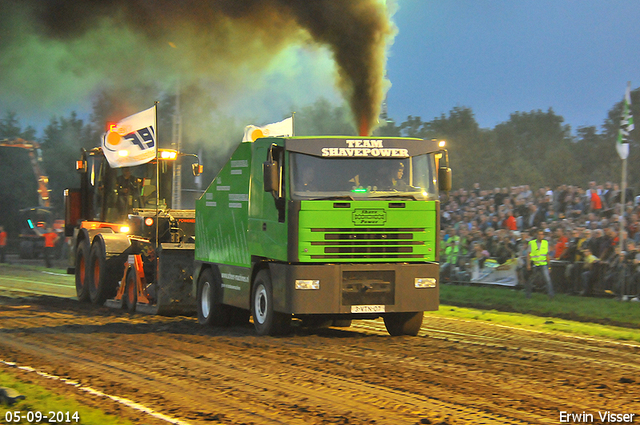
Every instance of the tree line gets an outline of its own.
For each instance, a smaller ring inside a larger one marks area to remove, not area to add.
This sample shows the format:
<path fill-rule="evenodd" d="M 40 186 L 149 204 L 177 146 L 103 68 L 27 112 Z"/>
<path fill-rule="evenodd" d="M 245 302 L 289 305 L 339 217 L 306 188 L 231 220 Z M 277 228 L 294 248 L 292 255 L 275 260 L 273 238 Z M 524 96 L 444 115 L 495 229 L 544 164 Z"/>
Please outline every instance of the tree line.
<path fill-rule="evenodd" d="M 529 184 L 533 187 L 564 184 L 584 185 L 591 180 L 620 182 L 621 162 L 615 149 L 622 108 L 622 101 L 612 107 L 600 130 L 594 126 L 578 128 L 574 134 L 561 116 L 551 109 L 512 113 L 508 120 L 490 128 L 480 128 L 470 107 L 458 107 L 429 121 L 424 121 L 418 116 L 408 116 L 404 122 L 398 124 L 383 113 L 373 136 L 399 136 L 446 140 L 454 176 L 454 188 L 471 186 L 477 182 L 484 188 Z M 63 217 L 63 189 L 78 186 L 79 179 L 73 169 L 74 161 L 79 158 L 81 148 L 88 149 L 98 146 L 108 123 L 147 108 L 157 91 L 152 88 L 143 88 L 133 99 L 128 98 L 127 113 L 123 115 L 123 93 L 103 92 L 95 98 L 89 120 L 82 120 L 74 111 L 67 116 L 52 117 L 39 137 L 32 126 L 23 127 L 16 112 L 6 111 L 0 117 L 0 140 L 20 138 L 40 143 L 42 151 L 42 165 L 49 178 L 52 205 L 58 217 Z M 216 103 L 212 99 L 189 103 L 190 91 L 196 96 L 197 88 L 186 87 L 182 95 L 181 108 L 184 152 L 201 153 L 201 162 L 205 165 L 204 186 L 210 182 L 241 139 L 245 125 L 258 122 L 244 122 L 216 113 Z M 37 205 L 36 183 L 25 152 L 0 147 L 0 225 L 14 223 L 18 209 Z M 295 109 L 295 130 L 297 136 L 314 135 L 356 135 L 357 131 L 346 105 L 335 106 L 323 98 L 312 104 Z M 169 147 L 177 96 L 165 93 L 161 98 L 158 127 L 160 146 Z M 640 188 L 640 168 L 632 166 L 640 159 L 638 132 L 631 131 L 628 180 L 630 187 Z M 631 93 L 633 115 L 640 118 L 640 88 Z M 194 188 L 194 182 L 189 173 L 184 173 L 183 187 Z"/>

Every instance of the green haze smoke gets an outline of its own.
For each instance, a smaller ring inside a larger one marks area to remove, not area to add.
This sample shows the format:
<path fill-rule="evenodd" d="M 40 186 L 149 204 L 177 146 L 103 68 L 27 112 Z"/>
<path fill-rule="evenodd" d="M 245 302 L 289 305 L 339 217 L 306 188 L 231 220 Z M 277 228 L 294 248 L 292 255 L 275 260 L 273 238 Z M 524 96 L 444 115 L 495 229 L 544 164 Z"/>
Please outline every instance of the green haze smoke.
<path fill-rule="evenodd" d="M 287 46 L 308 44 L 323 46 L 331 51 L 338 73 L 338 87 L 349 104 L 358 128 L 365 122 L 368 134 L 376 121 L 384 94 L 385 49 L 393 36 L 393 28 L 384 2 L 379 0 L 27 0 L 0 0 L 0 69 L 3 75 L 0 85 L 0 96 L 9 93 L 11 87 L 18 87 L 26 102 L 40 99 L 61 104 L 107 86 L 123 91 L 156 81 L 169 81 L 179 75 L 184 83 L 207 81 L 231 90 L 252 75 L 262 72 Z"/>

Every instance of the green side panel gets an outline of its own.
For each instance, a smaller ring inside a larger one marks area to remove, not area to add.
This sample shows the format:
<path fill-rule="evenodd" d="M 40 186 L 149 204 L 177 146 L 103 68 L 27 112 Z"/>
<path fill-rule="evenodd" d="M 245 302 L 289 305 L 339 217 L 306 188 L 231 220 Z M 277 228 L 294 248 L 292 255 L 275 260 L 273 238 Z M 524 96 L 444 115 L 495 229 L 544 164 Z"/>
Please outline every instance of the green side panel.
<path fill-rule="evenodd" d="M 200 199 L 196 201 L 196 228 L 195 259 L 201 261 L 247 267 L 251 266 L 251 257 L 249 252 L 247 236 L 250 174 L 251 166 L 251 143 L 241 143 L 233 154 L 231 158 L 212 182 Z"/>
<path fill-rule="evenodd" d="M 248 228 L 248 244 L 251 255 L 282 261 L 287 261 L 288 230 L 286 221 L 280 222 L 274 198 L 272 194 L 264 191 L 264 185 L 263 164 L 267 159 L 268 150 L 272 143 L 282 146 L 282 139 L 268 138 L 270 139 L 258 139 L 252 144 L 254 161 L 251 166 L 251 181 Z M 282 174 L 288 177 L 288 171 L 285 167 Z"/>
<path fill-rule="evenodd" d="M 435 201 L 354 201 L 348 202 L 326 201 L 302 201 L 299 219 L 299 262 L 427 262 L 436 260 L 437 214 L 437 205 Z"/>

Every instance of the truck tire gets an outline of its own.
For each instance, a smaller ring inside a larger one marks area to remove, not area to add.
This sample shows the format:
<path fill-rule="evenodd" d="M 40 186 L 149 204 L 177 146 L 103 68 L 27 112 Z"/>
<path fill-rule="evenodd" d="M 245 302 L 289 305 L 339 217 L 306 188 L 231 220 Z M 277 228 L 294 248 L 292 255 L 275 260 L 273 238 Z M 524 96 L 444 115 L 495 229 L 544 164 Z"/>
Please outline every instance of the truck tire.
<path fill-rule="evenodd" d="M 273 290 L 271 279 L 268 270 L 261 270 L 256 276 L 253 287 L 251 306 L 254 325 L 256 330 L 259 335 L 280 335 L 288 333 L 290 329 L 291 315 L 277 312 L 274 311 Z"/>
<path fill-rule="evenodd" d="M 85 241 L 81 241 L 77 248 L 75 262 L 75 281 L 77 298 L 81 302 L 87 302 L 90 300 L 89 289 L 90 282 L 89 281 L 89 271 L 88 267 L 89 261 L 89 244 Z"/>
<path fill-rule="evenodd" d="M 198 321 L 200 324 L 210 326 L 228 326 L 231 321 L 231 315 L 228 307 L 221 303 L 222 288 L 219 279 L 215 278 L 213 271 L 208 268 L 202 272 L 199 278 L 197 288 L 197 299 Z"/>
<path fill-rule="evenodd" d="M 136 271 L 134 268 L 130 268 L 127 274 L 125 285 L 125 290 L 123 296 L 123 302 L 122 306 L 130 313 L 135 313 L 137 305 L 137 280 Z"/>
<path fill-rule="evenodd" d="M 90 272 L 89 291 L 90 299 L 93 304 L 99 305 L 103 305 L 107 298 L 111 298 L 115 295 L 117 284 L 117 279 L 113 270 L 110 270 L 106 265 L 107 261 L 105 252 L 103 246 L 100 242 L 93 243 L 90 251 L 89 272 Z"/>
<path fill-rule="evenodd" d="M 398 336 L 405 335 L 416 336 L 418 333 L 421 327 L 423 319 L 423 312 L 404 312 L 400 313 L 388 313 L 383 316 L 386 329 L 391 336 Z"/>

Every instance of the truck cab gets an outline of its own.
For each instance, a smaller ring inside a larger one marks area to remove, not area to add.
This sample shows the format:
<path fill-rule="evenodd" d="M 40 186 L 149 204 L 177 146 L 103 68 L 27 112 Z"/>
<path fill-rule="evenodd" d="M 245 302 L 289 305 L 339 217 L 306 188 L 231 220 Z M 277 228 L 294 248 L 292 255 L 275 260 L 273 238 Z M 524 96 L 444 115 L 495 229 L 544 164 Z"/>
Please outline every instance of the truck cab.
<path fill-rule="evenodd" d="M 327 137 L 265 138 L 242 143 L 196 204 L 196 272 L 199 318 L 202 323 L 226 323 L 232 309 L 251 311 L 258 334 L 285 333 L 293 317 L 308 323 L 337 320 L 343 323 L 355 318 L 383 318 L 390 334 L 418 334 L 424 311 L 438 309 L 438 273 L 439 185 L 448 190 L 450 178 L 446 155 L 435 141 L 404 138 Z"/>

